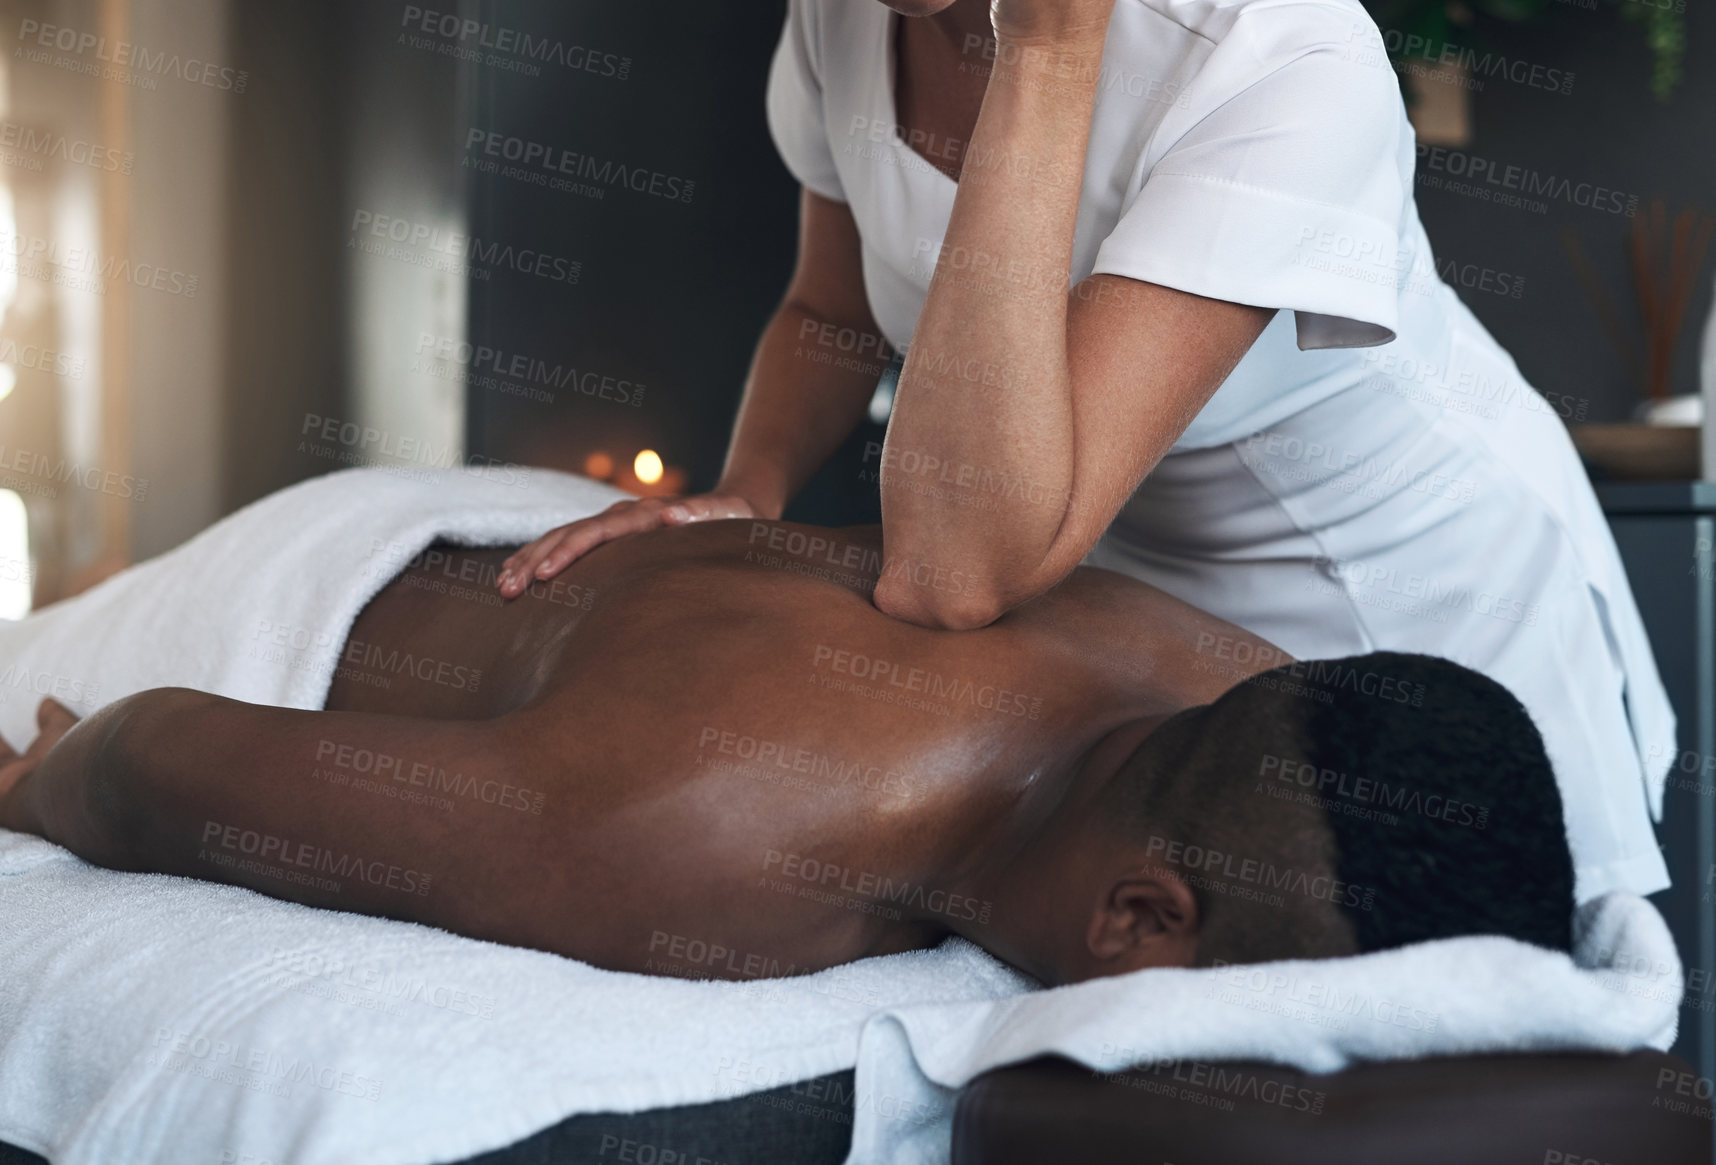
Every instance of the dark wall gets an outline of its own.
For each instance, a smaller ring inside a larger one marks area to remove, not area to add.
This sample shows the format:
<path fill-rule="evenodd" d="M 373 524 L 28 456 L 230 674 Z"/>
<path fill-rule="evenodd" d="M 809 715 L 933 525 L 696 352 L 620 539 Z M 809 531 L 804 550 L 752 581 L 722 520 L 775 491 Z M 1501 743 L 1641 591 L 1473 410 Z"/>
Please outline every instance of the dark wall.
<path fill-rule="evenodd" d="M 1621 18 L 1616 4 L 1606 0 L 1595 11 L 1552 2 L 1545 17 L 1525 27 L 1489 27 L 1492 51 L 1546 68 L 1573 72 L 1572 91 L 1566 95 L 1490 78 L 1474 97 L 1474 140 L 1466 152 L 1475 156 L 1636 195 L 1642 208 L 1652 197 L 1663 196 L 1671 213 L 1693 201 L 1716 213 L 1716 74 L 1708 66 L 1716 54 L 1716 11 L 1699 0 L 1687 4 L 1688 41 L 1683 82 L 1668 103 L 1658 102 L 1649 89 L 1651 66 L 1642 26 Z M 1622 248 L 1631 219 L 1552 200 L 1546 213 L 1496 205 L 1426 187 L 1422 163 L 1418 188 L 1420 211 L 1437 254 L 1524 278 L 1519 298 L 1478 291 L 1460 292 L 1470 307 L 1512 353 L 1525 376 L 1538 387 L 1589 402 L 1589 420 L 1622 419 L 1638 399 L 1631 375 L 1599 321 L 1563 249 L 1562 232 L 1573 231 L 1599 269 L 1602 282 L 1631 327 L 1636 324 L 1633 294 Z M 1697 391 L 1697 341 L 1712 300 L 1708 264 L 1694 296 L 1676 366 L 1676 391 Z"/>
<path fill-rule="evenodd" d="M 345 400 L 344 353 L 347 314 L 342 274 L 345 103 L 354 60 L 344 28 L 346 13 L 338 0 L 295 0 L 290 4 L 236 3 L 231 8 L 231 56 L 251 72 L 251 84 L 242 100 L 232 101 L 227 236 L 228 336 L 225 359 L 227 385 L 222 508 L 228 511 L 325 468 L 298 455 L 293 439 L 305 412 L 339 414 Z"/>

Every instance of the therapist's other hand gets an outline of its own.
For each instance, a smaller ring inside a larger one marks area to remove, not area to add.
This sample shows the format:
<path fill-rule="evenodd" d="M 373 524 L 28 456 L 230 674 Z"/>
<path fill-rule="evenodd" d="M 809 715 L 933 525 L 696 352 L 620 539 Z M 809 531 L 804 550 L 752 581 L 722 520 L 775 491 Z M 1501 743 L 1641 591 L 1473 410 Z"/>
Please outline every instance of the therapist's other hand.
<path fill-rule="evenodd" d="M 0 738 L 0 801 L 38 766 L 54 745 L 79 721 L 79 717 L 57 701 L 49 698 L 42 700 L 37 709 L 37 736 L 23 753 L 17 753 L 4 740 Z"/>
<path fill-rule="evenodd" d="M 523 593 L 533 582 L 553 578 L 580 557 L 606 541 L 668 525 L 684 525 L 699 521 L 760 517 L 758 510 L 746 499 L 734 493 L 715 493 L 677 498 L 650 498 L 617 502 L 595 516 L 558 527 L 516 551 L 503 563 L 498 582 L 502 595 L 510 599 Z"/>
<path fill-rule="evenodd" d="M 1116 0 L 991 0 L 991 17 L 998 41 L 1024 45 L 1058 46 L 1080 44 L 1101 47 Z"/>

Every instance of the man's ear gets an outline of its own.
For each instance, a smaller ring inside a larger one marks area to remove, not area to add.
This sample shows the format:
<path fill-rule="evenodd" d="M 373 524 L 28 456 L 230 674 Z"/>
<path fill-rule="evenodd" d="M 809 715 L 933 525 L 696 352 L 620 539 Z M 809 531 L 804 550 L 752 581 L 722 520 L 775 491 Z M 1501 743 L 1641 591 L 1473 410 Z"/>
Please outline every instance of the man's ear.
<path fill-rule="evenodd" d="M 1126 874 L 1112 883 L 1088 923 L 1086 938 L 1087 954 L 1101 969 L 1098 974 L 1120 974 L 1149 967 L 1190 966 L 1194 963 L 1201 922 L 1197 901 L 1190 887 L 1181 879 L 1166 872 L 1162 875 Z"/>

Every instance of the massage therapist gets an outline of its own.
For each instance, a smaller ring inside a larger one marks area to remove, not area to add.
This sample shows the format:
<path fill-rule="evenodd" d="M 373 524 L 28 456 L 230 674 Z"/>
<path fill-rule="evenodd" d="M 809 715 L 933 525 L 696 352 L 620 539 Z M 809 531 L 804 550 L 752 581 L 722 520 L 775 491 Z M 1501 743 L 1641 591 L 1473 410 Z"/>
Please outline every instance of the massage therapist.
<path fill-rule="evenodd" d="M 1312 660 L 1386 649 L 1442 654 L 1490 675 L 1519 695 L 1541 728 L 1562 787 L 1581 900 L 1617 887 L 1647 893 L 1668 884 L 1651 826 L 1674 745 L 1673 719 L 1615 548 L 1563 425 L 1571 398 L 1539 394 L 1440 277 L 1413 201 L 1415 140 L 1376 26 L 1355 0 L 792 0 L 767 87 L 768 122 L 783 161 L 803 186 L 797 271 L 758 346 L 721 481 L 709 495 L 628 502 L 548 534 L 510 558 L 501 589 L 512 596 L 604 540 L 669 522 L 776 516 L 866 413 L 878 376 L 837 337 L 878 336 L 903 357 L 881 467 L 885 563 L 875 605 L 901 620 L 950 630 L 981 627 L 1046 590 L 1082 561 L 1132 574 Z M 1379 698 L 1399 698 L 1388 677 L 1352 677 Z M 1235 666 L 1213 642 L 1209 667 Z"/>

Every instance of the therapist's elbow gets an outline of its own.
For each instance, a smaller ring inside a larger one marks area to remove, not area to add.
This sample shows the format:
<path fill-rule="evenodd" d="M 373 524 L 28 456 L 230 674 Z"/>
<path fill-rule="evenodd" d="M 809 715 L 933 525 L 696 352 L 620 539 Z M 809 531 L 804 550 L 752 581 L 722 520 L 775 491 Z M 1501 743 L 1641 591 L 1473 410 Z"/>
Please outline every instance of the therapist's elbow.
<path fill-rule="evenodd" d="M 969 574 L 941 570 L 913 572 L 906 569 L 885 570 L 874 591 L 873 603 L 881 612 L 901 621 L 932 629 L 960 631 L 980 629 L 996 621 L 1010 608 L 1000 595 Z"/>

